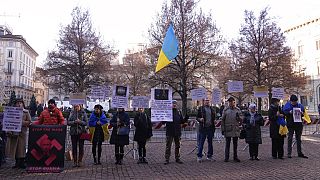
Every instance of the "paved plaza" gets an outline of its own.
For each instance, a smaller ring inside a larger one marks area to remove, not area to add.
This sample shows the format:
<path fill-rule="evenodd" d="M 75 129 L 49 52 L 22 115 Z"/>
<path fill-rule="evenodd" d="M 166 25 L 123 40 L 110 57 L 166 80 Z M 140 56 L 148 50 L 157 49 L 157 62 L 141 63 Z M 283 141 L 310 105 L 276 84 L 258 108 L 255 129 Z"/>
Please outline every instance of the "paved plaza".
<path fill-rule="evenodd" d="M 232 162 L 224 162 L 224 141 L 214 141 L 214 156 L 215 162 L 205 161 L 201 163 L 197 163 L 196 158 L 196 151 L 191 151 L 195 149 L 196 141 L 193 140 L 183 139 L 181 147 L 181 152 L 183 164 L 178 164 L 174 162 L 174 157 L 171 157 L 171 163 L 167 165 L 163 165 L 165 146 L 164 141 L 159 139 L 149 143 L 147 146 L 147 158 L 150 164 L 136 164 L 137 160 L 133 158 L 132 144 L 124 149 L 128 153 L 124 159 L 124 165 L 114 165 L 114 146 L 105 144 L 103 147 L 103 152 L 102 165 L 93 165 L 90 143 L 85 145 L 85 167 L 73 168 L 70 161 L 65 161 L 65 170 L 60 173 L 41 173 L 29 174 L 22 170 L 11 169 L 12 163 L 10 160 L 0 168 L 0 179 L 60 179 L 149 179 L 262 179 L 266 180 L 281 179 L 320 179 L 320 135 L 303 136 L 303 151 L 310 159 L 297 158 L 296 147 L 294 147 L 293 156 L 291 159 L 286 158 L 283 160 L 271 158 L 271 140 L 267 137 L 263 137 L 263 144 L 259 147 L 260 161 L 249 161 L 248 149 L 243 150 L 246 145 L 244 140 L 240 140 L 238 153 L 241 163 Z M 173 154 L 174 146 L 171 153 Z"/>

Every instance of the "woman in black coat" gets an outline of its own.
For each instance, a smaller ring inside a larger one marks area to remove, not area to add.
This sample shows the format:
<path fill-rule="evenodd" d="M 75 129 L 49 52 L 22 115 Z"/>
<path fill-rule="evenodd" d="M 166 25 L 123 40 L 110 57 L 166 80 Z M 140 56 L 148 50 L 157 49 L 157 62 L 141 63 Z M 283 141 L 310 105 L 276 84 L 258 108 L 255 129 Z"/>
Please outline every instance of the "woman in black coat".
<path fill-rule="evenodd" d="M 249 107 L 249 112 L 248 112 L 244 115 L 244 119 L 243 123 L 245 127 L 246 133 L 246 139 L 245 137 L 246 143 L 250 144 L 249 145 L 249 148 L 250 160 L 259 160 L 258 155 L 258 148 L 259 144 L 262 144 L 261 131 L 260 125 L 261 126 L 263 126 L 264 125 L 263 118 L 261 115 L 261 114 L 256 113 L 256 105 L 254 104 L 250 104 Z"/>
<path fill-rule="evenodd" d="M 116 162 L 115 164 L 120 164 L 121 166 L 124 155 L 124 147 L 125 145 L 129 145 L 129 141 L 130 125 L 130 120 L 129 115 L 125 112 L 123 108 L 118 108 L 118 110 L 116 114 L 115 113 L 110 122 L 110 123 L 113 128 L 110 141 L 110 144 L 114 144 L 115 146 L 115 152 Z M 129 128 L 129 133 L 127 134 L 119 134 L 119 128 L 121 128 L 124 127 Z"/>
<path fill-rule="evenodd" d="M 134 120 L 134 125 L 136 128 L 134 137 L 134 141 L 137 141 L 138 145 L 139 158 L 138 163 L 148 163 L 146 159 L 145 160 L 146 154 L 146 142 L 152 135 L 152 126 L 150 118 L 145 113 L 143 108 L 138 108 L 138 112 L 135 117 Z"/>
<path fill-rule="evenodd" d="M 284 117 L 284 115 L 279 104 L 280 100 L 275 98 L 272 98 L 271 100 L 271 104 L 268 113 L 268 115 L 270 123 L 270 137 L 272 140 L 272 155 L 273 159 L 283 159 L 284 151 L 283 147 L 284 145 L 284 138 L 287 136 L 283 135 L 280 135 L 279 133 L 279 129 L 280 125 L 277 122 L 278 117 Z"/>

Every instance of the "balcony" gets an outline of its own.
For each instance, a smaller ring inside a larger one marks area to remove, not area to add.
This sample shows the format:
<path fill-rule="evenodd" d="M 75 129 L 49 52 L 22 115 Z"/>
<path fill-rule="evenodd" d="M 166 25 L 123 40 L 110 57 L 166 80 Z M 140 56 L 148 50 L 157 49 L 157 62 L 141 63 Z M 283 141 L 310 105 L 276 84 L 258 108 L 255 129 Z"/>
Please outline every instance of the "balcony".
<path fill-rule="evenodd" d="M 8 75 L 12 75 L 14 70 L 15 69 L 4 69 L 5 74 Z"/>
<path fill-rule="evenodd" d="M 22 75 L 24 74 L 24 70 L 19 70 L 19 74 Z"/>

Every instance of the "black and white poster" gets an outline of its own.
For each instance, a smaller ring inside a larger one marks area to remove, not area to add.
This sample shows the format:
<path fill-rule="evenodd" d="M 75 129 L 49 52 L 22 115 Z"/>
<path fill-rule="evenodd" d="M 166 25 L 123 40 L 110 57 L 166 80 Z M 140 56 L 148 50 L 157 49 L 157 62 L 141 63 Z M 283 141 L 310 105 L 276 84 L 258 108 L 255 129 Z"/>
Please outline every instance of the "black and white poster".
<path fill-rule="evenodd" d="M 167 121 L 171 122 L 173 121 L 172 108 L 172 89 L 170 88 L 152 88 L 151 91 L 151 120 L 152 122 Z"/>
<path fill-rule="evenodd" d="M 111 107 L 114 108 L 127 108 L 128 106 L 129 90 L 129 86 L 123 86 L 115 85 L 113 88 L 112 98 L 111 103 Z"/>

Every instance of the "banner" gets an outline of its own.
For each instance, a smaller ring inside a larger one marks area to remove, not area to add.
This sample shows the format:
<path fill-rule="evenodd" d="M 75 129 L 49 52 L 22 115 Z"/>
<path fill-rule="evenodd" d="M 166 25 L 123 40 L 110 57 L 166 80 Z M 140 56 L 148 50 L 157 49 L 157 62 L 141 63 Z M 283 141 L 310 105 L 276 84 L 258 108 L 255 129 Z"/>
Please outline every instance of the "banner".
<path fill-rule="evenodd" d="M 231 81 L 227 83 L 228 89 L 228 93 L 241 92 L 243 92 L 243 81 Z"/>
<path fill-rule="evenodd" d="M 113 88 L 112 98 L 111 105 L 112 108 L 127 108 L 128 106 L 129 89 L 129 87 L 127 86 L 121 86 L 115 85 Z"/>
<path fill-rule="evenodd" d="M 151 107 L 149 105 L 149 101 L 150 101 L 149 97 L 145 96 L 133 96 L 132 99 L 132 105 L 131 103 L 132 108 L 147 108 Z"/>
<path fill-rule="evenodd" d="M 173 121 L 172 106 L 172 90 L 171 88 L 165 89 L 156 88 L 152 88 L 151 91 L 151 121 L 153 122 L 164 121 L 168 121 L 172 122 Z"/>
<path fill-rule="evenodd" d="M 86 104 L 86 94 L 84 93 L 73 93 L 70 95 L 70 99 L 69 104 L 73 105 L 82 104 Z"/>
<path fill-rule="evenodd" d="M 66 134 L 66 126 L 62 125 L 32 125 L 29 129 L 28 147 L 27 162 L 27 166 L 26 170 L 30 173 L 44 173 L 42 172 L 50 173 L 54 173 L 63 171 L 64 167 L 65 142 Z"/>
<path fill-rule="evenodd" d="M 191 96 L 192 100 L 202 100 L 207 98 L 207 93 L 205 88 L 198 88 L 196 89 L 192 89 L 191 92 Z"/>
<path fill-rule="evenodd" d="M 272 88 L 272 98 L 283 99 L 284 99 L 284 88 Z"/>
<path fill-rule="evenodd" d="M 23 108 L 19 107 L 15 107 L 5 106 L 4 108 L 3 125 L 2 130 L 4 131 L 21 132 L 22 123 L 23 113 Z"/>
<path fill-rule="evenodd" d="M 212 95 L 212 104 L 217 105 L 215 104 L 220 104 L 221 103 L 222 91 L 220 89 L 216 88 L 214 90 L 213 88 Z"/>
<path fill-rule="evenodd" d="M 268 97 L 268 87 L 266 86 L 253 86 L 254 96 L 255 97 L 259 98 L 260 97 Z"/>

